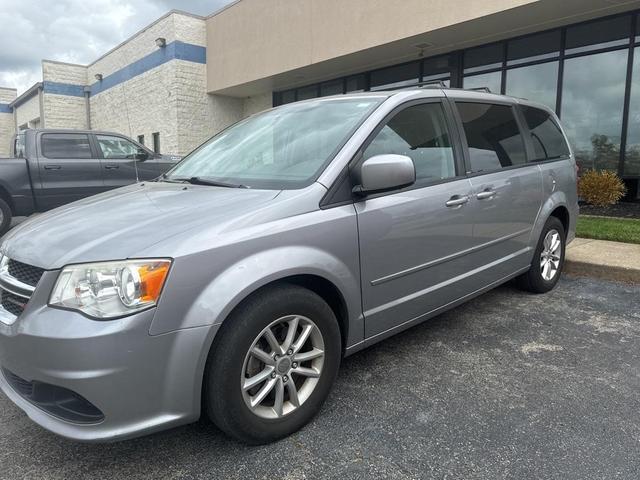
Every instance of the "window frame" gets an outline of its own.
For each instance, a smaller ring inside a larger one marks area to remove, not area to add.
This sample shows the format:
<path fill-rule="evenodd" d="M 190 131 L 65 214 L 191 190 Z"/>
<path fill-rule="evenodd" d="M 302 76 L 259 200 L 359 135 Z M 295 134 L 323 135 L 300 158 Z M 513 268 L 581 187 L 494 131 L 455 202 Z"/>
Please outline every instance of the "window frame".
<path fill-rule="evenodd" d="M 108 158 L 103 155 L 98 138 L 99 136 L 108 137 L 114 137 L 122 139 L 132 143 L 139 148 L 150 154 L 153 153 L 145 145 L 140 143 L 133 139 L 117 133 L 103 132 L 94 132 L 91 136 L 94 143 L 94 147 L 93 147 L 96 151 L 97 158 L 104 160 L 133 160 L 130 158 Z"/>
<path fill-rule="evenodd" d="M 533 153 L 532 146 L 524 132 L 529 130 L 523 124 L 523 119 L 517 103 L 507 100 L 468 98 L 453 95 L 449 97 L 453 111 L 458 127 L 460 139 L 463 147 L 466 177 L 471 178 L 484 175 L 488 175 L 520 168 L 535 166 L 530 160 Z M 525 154 L 525 163 L 501 168 L 476 172 L 472 171 L 468 142 L 461 117 L 457 107 L 456 103 L 476 103 L 486 105 L 490 105 L 505 106 L 510 108 L 520 131 L 522 137 Z"/>
<path fill-rule="evenodd" d="M 51 160 L 99 160 L 99 158 L 92 142 L 91 135 L 88 133 L 64 132 L 44 132 L 40 134 L 37 142 L 40 155 L 44 158 Z M 67 156 L 55 157 L 48 156 L 45 151 L 44 142 L 45 137 L 52 136 L 66 136 L 73 135 L 86 137 L 87 143 L 89 146 L 89 157 L 71 157 Z"/>
<path fill-rule="evenodd" d="M 527 163 L 532 164 L 543 164 L 566 160 L 570 159 L 573 154 L 570 143 L 562 127 L 559 123 L 554 113 L 536 104 L 523 103 L 517 105 L 517 110 L 521 118 L 521 123 L 529 134 L 524 136 L 525 142 L 529 144 L 528 152 L 529 152 Z M 563 155 L 550 158 L 546 158 L 542 160 L 536 158 L 532 129 L 529 126 L 522 107 L 537 109 L 549 115 L 549 119 L 558 129 L 568 150 L 568 155 Z"/>
<path fill-rule="evenodd" d="M 462 146 L 456 124 L 452 115 L 453 113 L 445 96 L 414 99 L 403 102 L 392 109 L 371 131 L 360 145 L 356 152 L 343 170 L 330 187 L 320 202 L 320 209 L 331 208 L 418 189 L 427 188 L 437 185 L 458 181 L 465 178 Z M 451 141 L 454 159 L 455 175 L 449 178 L 428 182 L 416 182 L 406 187 L 384 192 L 368 194 L 364 197 L 355 196 L 352 192 L 355 173 L 364 161 L 364 153 L 367 148 L 389 121 L 405 109 L 422 104 L 440 104 L 442 108 L 446 125 Z M 345 181 L 348 185 L 348 197 L 346 193 Z"/>
<path fill-rule="evenodd" d="M 159 155 L 161 146 L 160 139 L 160 133 L 161 132 L 157 131 L 152 133 L 152 150 L 154 153 Z"/>

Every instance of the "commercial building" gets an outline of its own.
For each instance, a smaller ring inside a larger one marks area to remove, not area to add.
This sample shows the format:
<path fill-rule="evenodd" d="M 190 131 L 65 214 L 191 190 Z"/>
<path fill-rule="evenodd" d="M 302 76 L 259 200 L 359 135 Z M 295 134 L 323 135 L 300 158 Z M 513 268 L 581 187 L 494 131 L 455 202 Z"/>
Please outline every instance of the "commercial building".
<path fill-rule="evenodd" d="M 636 195 L 640 169 L 640 20 L 640 2 L 620 0 L 416 0 L 389 1 L 353 0 L 240 0 L 206 18 L 173 11 L 86 67 L 43 60 L 43 81 L 14 100 L 15 92 L 0 89 L 0 156 L 9 143 L 5 117 L 13 115 L 13 130 L 33 126 L 114 130 L 149 143 L 155 138 L 163 152 L 182 155 L 227 125 L 262 109 L 298 100 L 353 91 L 398 88 L 433 81 L 464 88 L 488 87 L 491 91 L 538 100 L 557 110 L 565 125 L 582 168 L 604 168 L 619 171 Z"/>

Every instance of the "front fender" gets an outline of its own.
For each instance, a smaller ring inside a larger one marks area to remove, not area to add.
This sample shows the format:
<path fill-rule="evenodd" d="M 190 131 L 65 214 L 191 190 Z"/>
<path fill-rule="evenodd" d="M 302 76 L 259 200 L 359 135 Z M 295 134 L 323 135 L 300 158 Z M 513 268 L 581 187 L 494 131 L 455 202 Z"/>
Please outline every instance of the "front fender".
<path fill-rule="evenodd" d="M 345 300 L 349 316 L 349 336 L 347 346 L 357 343 L 363 339 L 364 325 L 360 305 L 360 294 L 358 273 L 337 256 L 314 247 L 298 246 L 288 246 L 269 249 L 253 254 L 239 260 L 221 272 L 207 285 L 187 308 L 182 319 L 178 322 L 173 314 L 164 312 L 161 305 L 151 326 L 150 334 L 155 335 L 165 333 L 171 330 L 221 324 L 241 301 L 260 288 L 273 282 L 297 275 L 315 275 L 332 283 L 341 293 Z"/>

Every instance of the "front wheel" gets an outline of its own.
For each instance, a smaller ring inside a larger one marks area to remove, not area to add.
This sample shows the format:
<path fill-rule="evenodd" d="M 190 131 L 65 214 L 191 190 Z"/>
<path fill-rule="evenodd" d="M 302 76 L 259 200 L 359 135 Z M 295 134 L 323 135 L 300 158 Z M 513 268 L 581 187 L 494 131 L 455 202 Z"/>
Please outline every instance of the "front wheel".
<path fill-rule="evenodd" d="M 224 432 L 246 443 L 261 444 L 276 440 L 296 431 L 312 419 L 325 401 L 337 373 L 341 357 L 341 336 L 334 313 L 324 300 L 313 292 L 294 285 L 280 285 L 262 291 L 248 299 L 226 320 L 210 353 L 205 381 L 205 407 L 211 420 Z"/>
<path fill-rule="evenodd" d="M 12 218 L 12 212 L 10 207 L 4 200 L 0 199 L 0 236 L 4 235 L 9 229 L 11 224 Z"/>
<path fill-rule="evenodd" d="M 553 289 L 559 280 L 565 257 L 565 244 L 566 236 L 563 224 L 557 217 L 550 217 L 547 221 L 542 231 L 529 271 L 517 278 L 518 285 L 523 289 L 535 293 L 545 293 Z"/>

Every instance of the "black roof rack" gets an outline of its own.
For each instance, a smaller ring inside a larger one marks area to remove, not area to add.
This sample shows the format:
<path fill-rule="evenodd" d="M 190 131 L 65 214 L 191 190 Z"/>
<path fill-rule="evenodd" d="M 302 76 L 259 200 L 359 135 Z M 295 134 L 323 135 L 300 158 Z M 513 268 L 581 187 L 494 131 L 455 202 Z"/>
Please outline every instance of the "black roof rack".
<path fill-rule="evenodd" d="M 478 91 L 488 93 L 492 93 L 490 89 L 487 87 L 477 87 L 473 88 L 468 88 L 464 90 L 468 90 L 473 91 Z"/>

